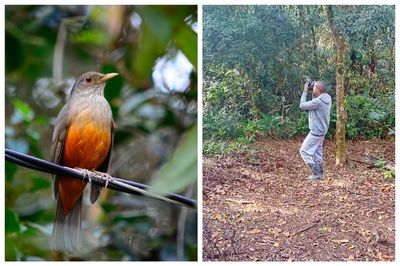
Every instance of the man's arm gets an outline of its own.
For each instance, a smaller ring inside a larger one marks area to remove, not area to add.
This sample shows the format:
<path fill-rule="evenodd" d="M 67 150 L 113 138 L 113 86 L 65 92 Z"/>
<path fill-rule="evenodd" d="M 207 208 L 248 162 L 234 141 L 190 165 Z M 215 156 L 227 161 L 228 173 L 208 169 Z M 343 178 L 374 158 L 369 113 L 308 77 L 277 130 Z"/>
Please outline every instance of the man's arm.
<path fill-rule="evenodd" d="M 315 98 L 309 101 L 306 101 L 308 92 L 308 88 L 307 83 L 304 85 L 304 89 L 301 97 L 300 104 L 300 108 L 303 110 L 311 110 L 318 109 L 321 101 L 317 98 Z"/>
<path fill-rule="evenodd" d="M 320 105 L 321 101 L 320 99 L 316 98 L 313 99 L 309 101 L 306 101 L 307 93 L 308 92 L 303 92 L 301 99 L 300 106 L 301 109 L 304 110 L 311 110 L 318 109 Z"/>

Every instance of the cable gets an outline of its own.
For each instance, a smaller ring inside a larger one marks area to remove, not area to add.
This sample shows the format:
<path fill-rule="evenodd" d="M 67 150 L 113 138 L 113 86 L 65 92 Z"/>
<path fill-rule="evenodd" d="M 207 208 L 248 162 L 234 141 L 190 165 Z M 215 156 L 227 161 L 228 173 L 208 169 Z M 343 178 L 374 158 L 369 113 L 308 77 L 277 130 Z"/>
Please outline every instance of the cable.
<path fill-rule="evenodd" d="M 10 162 L 14 163 L 27 168 L 59 176 L 67 176 L 72 178 L 79 179 L 85 182 L 90 182 L 103 187 L 105 187 L 107 183 L 107 188 L 134 195 L 144 196 L 158 199 L 176 204 L 184 205 L 185 207 L 196 208 L 198 203 L 193 199 L 182 196 L 178 194 L 171 193 L 164 196 L 153 193 L 148 191 L 150 187 L 141 183 L 115 177 L 108 179 L 96 173 L 89 171 L 84 171 L 60 165 L 28 155 L 6 148 L 5 151 L 5 159 Z"/>

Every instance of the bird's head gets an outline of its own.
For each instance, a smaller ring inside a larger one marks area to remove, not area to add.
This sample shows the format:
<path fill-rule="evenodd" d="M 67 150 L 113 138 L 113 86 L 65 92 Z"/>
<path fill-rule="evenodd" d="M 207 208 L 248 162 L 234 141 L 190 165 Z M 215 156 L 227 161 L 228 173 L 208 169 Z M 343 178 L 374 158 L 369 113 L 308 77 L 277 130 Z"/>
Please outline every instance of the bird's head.
<path fill-rule="evenodd" d="M 94 72 L 88 72 L 83 74 L 76 80 L 76 81 L 71 91 L 71 96 L 76 95 L 88 95 L 90 94 L 95 95 L 99 95 L 103 96 L 104 94 L 104 90 L 106 83 L 106 81 L 120 74 L 116 73 L 111 73 L 105 74 Z"/>

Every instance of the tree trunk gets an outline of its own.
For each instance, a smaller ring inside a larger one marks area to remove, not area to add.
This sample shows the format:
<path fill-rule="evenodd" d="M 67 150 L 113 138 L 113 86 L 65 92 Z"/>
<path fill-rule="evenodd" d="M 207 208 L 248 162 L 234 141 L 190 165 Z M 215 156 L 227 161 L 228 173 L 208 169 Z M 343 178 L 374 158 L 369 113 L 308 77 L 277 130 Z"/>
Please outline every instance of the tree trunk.
<path fill-rule="evenodd" d="M 316 72 L 315 78 L 319 78 L 320 77 L 319 62 L 317 46 L 316 35 L 314 26 L 311 27 L 311 28 L 313 43 L 313 48 L 314 60 Z"/>
<path fill-rule="evenodd" d="M 246 91 L 250 105 L 250 114 L 252 119 L 259 120 L 260 118 L 260 110 L 257 105 L 257 95 L 260 95 L 260 89 L 259 82 L 260 84 L 258 77 L 258 71 L 254 63 L 247 63 L 247 65 L 246 70 L 241 73 L 241 76 L 244 76 L 246 80 L 245 85 Z"/>
<path fill-rule="evenodd" d="M 345 106 L 344 101 L 345 90 L 344 85 L 344 59 L 346 46 L 345 41 L 343 37 L 337 30 L 334 24 L 333 19 L 333 13 L 332 6 L 327 6 L 327 14 L 329 26 L 336 45 L 337 51 L 336 74 L 336 101 L 337 111 L 336 134 L 336 165 L 342 165 L 347 164 L 348 160 L 345 137 L 345 126 L 347 115 Z"/>

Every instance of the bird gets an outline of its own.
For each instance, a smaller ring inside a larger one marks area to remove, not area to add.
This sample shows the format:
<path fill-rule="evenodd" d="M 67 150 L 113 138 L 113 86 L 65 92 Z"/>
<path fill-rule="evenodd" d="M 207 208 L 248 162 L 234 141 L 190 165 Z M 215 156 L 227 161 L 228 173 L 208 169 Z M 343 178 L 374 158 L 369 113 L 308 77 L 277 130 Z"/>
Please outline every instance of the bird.
<path fill-rule="evenodd" d="M 81 75 L 76 81 L 72 88 L 69 98 L 59 113 L 55 122 L 51 148 L 51 161 L 64 166 L 97 171 L 107 173 L 110 165 L 114 134 L 114 123 L 111 108 L 104 96 L 106 81 L 120 74 L 117 73 L 102 74 L 95 72 L 88 72 Z M 51 251 L 56 252 L 67 252 L 75 254 L 79 251 L 82 214 L 82 197 L 86 182 L 66 176 L 53 175 L 53 190 L 57 205 L 51 241 Z M 94 203 L 100 195 L 101 187 L 91 183 L 90 188 L 90 203 Z"/>

